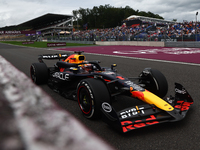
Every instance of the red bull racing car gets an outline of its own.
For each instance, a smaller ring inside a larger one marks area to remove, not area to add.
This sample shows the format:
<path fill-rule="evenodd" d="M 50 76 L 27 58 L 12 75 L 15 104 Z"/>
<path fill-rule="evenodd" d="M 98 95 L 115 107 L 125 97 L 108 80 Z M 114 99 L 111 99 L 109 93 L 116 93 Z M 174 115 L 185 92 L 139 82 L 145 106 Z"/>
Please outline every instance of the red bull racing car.
<path fill-rule="evenodd" d="M 30 68 L 30 76 L 34 83 L 39 84 L 46 84 L 55 91 L 69 99 L 73 99 L 77 101 L 82 113 L 86 118 L 93 119 L 101 117 L 103 121 L 122 132 L 127 132 L 136 129 L 165 122 L 173 122 L 178 121 L 184 118 L 191 105 L 193 104 L 193 100 L 185 88 L 181 84 L 175 83 L 175 96 L 166 97 L 168 90 L 168 84 L 164 75 L 156 69 L 146 68 L 136 77 L 127 78 L 118 73 L 116 69 L 116 64 L 112 64 L 111 67 L 101 67 L 99 61 L 86 61 L 86 57 L 80 51 L 73 54 L 49 54 L 39 55 L 39 63 L 33 63 Z M 141 102 L 124 108 L 116 107 L 118 103 L 116 99 L 120 96 L 124 96 L 121 101 L 125 101 L 126 98 L 132 101 L 139 101 Z M 49 67 L 44 63 L 43 59 L 58 59 L 53 67 Z"/>

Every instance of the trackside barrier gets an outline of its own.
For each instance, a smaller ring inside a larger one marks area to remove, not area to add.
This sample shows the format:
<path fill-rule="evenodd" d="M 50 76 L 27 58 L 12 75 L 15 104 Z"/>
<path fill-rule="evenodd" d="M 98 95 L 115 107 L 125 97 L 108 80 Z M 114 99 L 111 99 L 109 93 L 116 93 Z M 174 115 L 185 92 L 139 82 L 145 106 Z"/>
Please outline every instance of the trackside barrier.
<path fill-rule="evenodd" d="M 164 47 L 164 45 L 165 47 L 164 42 L 160 42 L 156 41 L 158 42 L 150 41 L 96 41 L 96 45 L 124 45 L 139 46 L 149 46 Z"/>
<path fill-rule="evenodd" d="M 192 48 L 200 48 L 200 42 L 191 41 L 187 42 L 183 42 L 179 41 L 181 42 L 165 42 L 165 47 L 177 47 Z"/>
<path fill-rule="evenodd" d="M 180 42 L 182 41 L 178 42 L 168 42 L 152 41 L 96 41 L 95 44 L 98 45 L 121 45 L 138 46 L 145 46 L 162 47 L 182 47 L 189 48 L 187 47 L 194 48 L 200 48 L 200 42 Z"/>
<path fill-rule="evenodd" d="M 95 150 L 111 150 L 115 149 L 108 145 L 85 127 L 78 122 L 71 114 L 62 109 L 54 103 L 53 99 L 51 98 L 37 86 L 24 74 L 18 70 L 7 61 L 1 56 L 0 57 L 0 120 L 2 120 L 2 117 L 7 118 L 6 125 L 4 120 L 4 123 L 3 129 L 0 132 L 0 135 L 2 131 L 6 139 L 0 136 L 1 143 L 0 145 L 2 150 L 19 150 L 23 149 L 30 150 Z M 8 110 L 2 112 L 2 107 Z M 12 130 L 13 134 L 10 134 L 10 130 Z M 3 123 L 2 121 L 0 126 L 1 128 Z"/>
<path fill-rule="evenodd" d="M 144 46 L 161 47 L 187 47 L 200 48 L 200 42 L 187 42 L 183 41 L 183 42 L 181 41 L 177 42 L 161 41 L 86 41 L 64 40 L 65 42 L 70 43 L 74 43 L 87 44 L 104 45 L 108 46 L 109 45 L 120 45 L 137 46 Z M 64 41 L 58 40 L 50 40 L 48 41 L 57 42 L 62 42 Z"/>
<path fill-rule="evenodd" d="M 70 43 L 73 43 L 88 44 L 103 45 L 107 46 L 108 45 L 123 45 L 138 46 L 150 46 L 163 47 L 165 46 L 165 42 L 155 41 L 74 41 L 76 40 L 72 41 L 68 40 L 64 42 Z M 50 40 L 48 41 L 55 42 L 62 42 L 64 41 L 56 40 Z"/>

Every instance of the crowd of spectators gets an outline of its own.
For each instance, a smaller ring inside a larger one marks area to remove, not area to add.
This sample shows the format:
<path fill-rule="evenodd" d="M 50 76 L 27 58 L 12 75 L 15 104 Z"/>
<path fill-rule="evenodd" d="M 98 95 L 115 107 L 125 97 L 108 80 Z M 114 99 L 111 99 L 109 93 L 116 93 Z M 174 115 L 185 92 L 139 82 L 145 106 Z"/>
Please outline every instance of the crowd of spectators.
<path fill-rule="evenodd" d="M 200 35 L 200 22 L 196 22 L 190 21 L 192 22 L 187 22 L 162 25 L 157 24 L 153 23 L 144 23 L 141 25 L 137 25 L 128 27 L 125 25 L 120 26 L 113 28 L 99 29 L 95 29 L 80 31 L 80 30 L 73 33 L 72 36 L 73 39 L 82 40 L 88 39 L 101 41 L 112 40 L 120 40 L 124 41 L 137 40 L 138 38 L 144 40 L 149 40 L 154 39 L 152 40 L 157 40 L 160 38 L 170 38 L 191 37 L 195 35 L 196 33 Z"/>
<path fill-rule="evenodd" d="M 150 36 L 153 36 L 162 37 L 165 33 L 168 37 L 173 38 L 186 37 L 190 37 L 196 35 L 196 34 L 200 34 L 200 22 L 186 22 L 182 23 L 177 23 L 168 25 L 164 28 L 159 28 L 158 26 L 156 32 L 152 35 Z"/>

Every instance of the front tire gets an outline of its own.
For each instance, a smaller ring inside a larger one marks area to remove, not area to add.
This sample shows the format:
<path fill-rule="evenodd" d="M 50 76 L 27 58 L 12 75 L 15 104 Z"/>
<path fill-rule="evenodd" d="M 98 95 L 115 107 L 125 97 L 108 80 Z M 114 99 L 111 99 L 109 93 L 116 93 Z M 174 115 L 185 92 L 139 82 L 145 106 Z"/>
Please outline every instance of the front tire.
<path fill-rule="evenodd" d="M 138 76 L 142 79 L 139 80 L 139 84 L 143 85 L 143 89 L 144 88 L 148 90 L 158 96 L 162 98 L 167 95 L 168 89 L 168 83 L 165 77 L 159 70 L 148 68 L 147 68 Z"/>
<path fill-rule="evenodd" d="M 48 69 L 45 63 L 33 63 L 30 68 L 30 74 L 31 78 L 34 83 L 39 85 L 40 84 L 46 84 L 48 79 Z"/>
<path fill-rule="evenodd" d="M 101 115 L 100 107 L 102 103 L 102 102 L 106 102 L 110 103 L 110 95 L 108 90 L 107 87 L 103 81 L 97 79 L 89 78 L 90 79 L 85 79 L 80 81 L 77 88 L 77 98 L 79 106 L 84 116 L 89 119 L 95 119 L 100 117 Z"/>

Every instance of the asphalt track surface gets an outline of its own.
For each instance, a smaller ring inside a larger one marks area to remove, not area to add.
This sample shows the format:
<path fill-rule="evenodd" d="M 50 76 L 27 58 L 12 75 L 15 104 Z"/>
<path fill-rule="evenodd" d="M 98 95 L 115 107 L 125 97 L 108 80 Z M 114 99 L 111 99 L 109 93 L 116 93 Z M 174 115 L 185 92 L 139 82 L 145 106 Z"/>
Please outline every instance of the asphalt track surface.
<path fill-rule="evenodd" d="M 101 66 L 109 66 L 114 63 L 118 64 L 117 68 L 118 72 L 122 74 L 127 77 L 137 76 L 144 68 L 148 67 L 155 68 L 161 71 L 166 77 L 168 81 L 169 87 L 168 95 L 174 95 L 174 82 L 181 83 L 186 88 L 193 98 L 194 102 L 185 119 L 179 122 L 160 124 L 153 126 L 132 131 L 125 134 L 120 133 L 110 127 L 102 121 L 98 120 L 92 121 L 84 118 L 81 113 L 78 106 L 77 102 L 70 100 L 64 98 L 51 90 L 48 86 L 44 85 L 40 86 L 44 91 L 50 95 L 61 108 L 66 110 L 72 114 L 75 117 L 84 125 L 101 138 L 109 144 L 115 148 L 119 150 L 141 150 L 145 149 L 152 150 L 181 150 L 185 149 L 200 150 L 200 121 L 199 117 L 200 113 L 200 99 L 199 101 L 200 93 L 200 79 L 199 81 L 200 73 L 200 67 L 197 63 L 195 64 L 187 64 L 162 61 L 158 61 L 138 59 L 133 58 L 129 57 L 118 57 L 99 55 L 85 53 L 87 60 L 101 60 Z M 9 45 L 0 43 L 0 55 L 2 56 L 10 62 L 17 68 L 28 76 L 29 76 L 29 71 L 30 65 L 34 62 L 38 62 L 37 59 L 39 54 L 59 53 L 64 51 L 60 51 L 51 49 L 42 49 L 22 47 Z M 55 63 L 50 61 L 46 61 L 47 65 L 52 65 Z M 98 47 L 93 47 L 91 48 L 95 49 Z M 77 49 L 81 49 L 78 46 Z M 73 50 L 77 50 L 74 47 Z"/>

